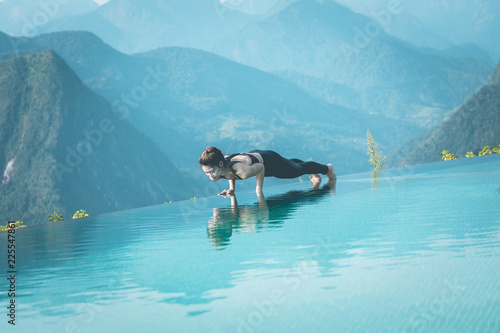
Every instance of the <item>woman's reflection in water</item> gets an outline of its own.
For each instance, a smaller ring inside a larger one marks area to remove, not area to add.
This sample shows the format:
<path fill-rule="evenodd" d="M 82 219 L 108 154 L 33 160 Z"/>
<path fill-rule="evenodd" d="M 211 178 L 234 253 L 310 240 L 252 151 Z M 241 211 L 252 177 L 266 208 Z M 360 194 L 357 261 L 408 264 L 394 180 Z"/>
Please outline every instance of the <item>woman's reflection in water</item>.
<path fill-rule="evenodd" d="M 311 190 L 293 190 L 283 194 L 273 196 L 266 200 L 263 194 L 258 196 L 258 204 L 239 206 L 235 194 L 225 196 L 231 200 L 231 208 L 213 208 L 213 217 L 209 220 L 207 232 L 211 243 L 219 250 L 225 248 L 230 242 L 230 238 L 234 230 L 243 233 L 254 233 L 266 228 L 279 227 L 286 219 L 290 218 L 293 212 L 302 205 L 314 203 L 327 194 L 335 194 L 336 182 L 330 182 L 321 187 L 317 186 Z"/>

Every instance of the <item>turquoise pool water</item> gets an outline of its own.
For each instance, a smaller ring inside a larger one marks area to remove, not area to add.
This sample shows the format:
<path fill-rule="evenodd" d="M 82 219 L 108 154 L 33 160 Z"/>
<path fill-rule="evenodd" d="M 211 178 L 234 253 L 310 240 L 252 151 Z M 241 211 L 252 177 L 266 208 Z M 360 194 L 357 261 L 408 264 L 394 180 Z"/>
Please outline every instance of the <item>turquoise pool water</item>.
<path fill-rule="evenodd" d="M 266 202 L 259 205 L 254 192 L 238 194 L 238 207 L 231 208 L 229 199 L 211 197 L 115 213 L 76 222 L 70 221 L 17 230 L 16 327 L 7 324 L 7 233 L 0 234 L 0 246 L 3 250 L 1 331 L 32 332 L 433 332 L 500 332 L 500 156 L 493 156 L 445 162 L 386 171 L 375 183 L 367 173 L 340 177 L 334 191 L 328 188 L 312 191 L 308 182 L 265 188 Z"/>

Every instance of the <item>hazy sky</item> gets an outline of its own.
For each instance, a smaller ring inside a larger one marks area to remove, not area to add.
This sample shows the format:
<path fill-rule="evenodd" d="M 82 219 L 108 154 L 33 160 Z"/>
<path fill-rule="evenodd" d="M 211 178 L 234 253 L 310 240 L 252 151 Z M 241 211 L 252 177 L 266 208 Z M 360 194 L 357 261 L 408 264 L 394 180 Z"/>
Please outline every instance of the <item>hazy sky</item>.
<path fill-rule="evenodd" d="M 222 3 L 226 1 L 231 2 L 238 3 L 245 2 L 249 3 L 251 8 L 252 8 L 252 13 L 264 13 L 276 3 L 279 1 L 277 0 L 212 0 L 215 1 L 221 1 Z M 110 0 L 92 0 L 95 2 L 101 5 L 109 1 Z"/>
<path fill-rule="evenodd" d="M 218 0 L 222 3 L 226 2 L 226 1 L 230 4 L 229 6 L 237 8 L 239 7 L 243 8 L 247 8 L 250 13 L 253 14 L 258 14 L 267 12 L 273 5 L 279 1 L 280 0 Z M 242 5 L 244 6 L 238 6 L 238 4 Z M 233 6 L 231 6 L 231 3 L 233 3 Z"/>

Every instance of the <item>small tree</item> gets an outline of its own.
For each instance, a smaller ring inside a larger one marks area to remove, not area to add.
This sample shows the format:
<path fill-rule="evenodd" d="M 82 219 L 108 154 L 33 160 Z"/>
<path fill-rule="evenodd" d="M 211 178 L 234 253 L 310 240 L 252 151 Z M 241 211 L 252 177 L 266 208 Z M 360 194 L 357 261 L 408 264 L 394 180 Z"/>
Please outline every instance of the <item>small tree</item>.
<path fill-rule="evenodd" d="M 375 174 L 379 171 L 380 171 L 384 164 L 387 158 L 383 156 L 382 152 L 380 152 L 377 144 L 370 132 L 368 129 L 366 134 L 368 146 L 368 151 L 367 153 L 370 157 L 369 162 L 373 165 Z"/>
<path fill-rule="evenodd" d="M 442 159 L 446 161 L 450 160 L 454 160 L 458 158 L 453 154 L 446 150 L 444 150 L 441 152 L 442 156 L 443 154 Z"/>

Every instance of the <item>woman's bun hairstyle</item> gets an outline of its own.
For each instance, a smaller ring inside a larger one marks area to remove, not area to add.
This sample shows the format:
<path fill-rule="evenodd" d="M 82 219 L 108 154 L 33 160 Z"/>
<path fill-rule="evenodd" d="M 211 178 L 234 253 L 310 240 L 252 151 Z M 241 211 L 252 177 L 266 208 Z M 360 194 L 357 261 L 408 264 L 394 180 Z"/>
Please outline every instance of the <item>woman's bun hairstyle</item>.
<path fill-rule="evenodd" d="M 219 164 L 222 160 L 224 166 L 226 166 L 226 162 L 222 153 L 219 149 L 213 146 L 211 146 L 206 148 L 204 152 L 201 155 L 199 159 L 199 163 L 200 165 L 213 166 L 219 166 Z"/>

